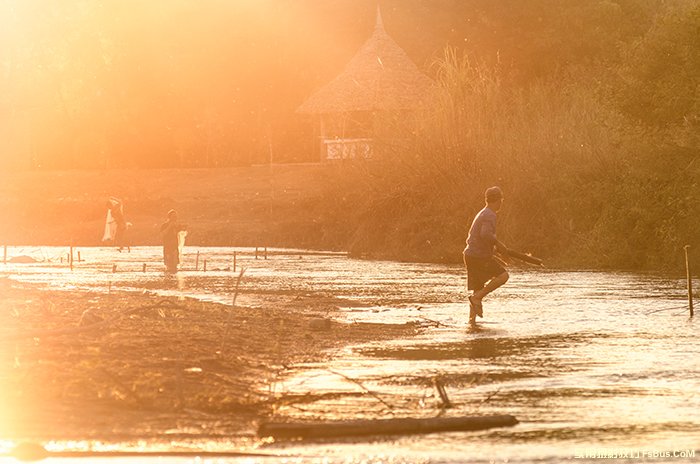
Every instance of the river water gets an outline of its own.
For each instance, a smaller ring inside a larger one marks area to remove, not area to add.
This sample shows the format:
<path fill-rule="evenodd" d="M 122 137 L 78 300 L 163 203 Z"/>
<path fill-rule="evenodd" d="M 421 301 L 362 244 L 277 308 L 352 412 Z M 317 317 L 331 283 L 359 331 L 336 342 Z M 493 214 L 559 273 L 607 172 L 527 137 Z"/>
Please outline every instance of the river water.
<path fill-rule="evenodd" d="M 277 392 L 309 394 L 320 399 L 279 411 L 297 419 L 336 419 L 513 414 L 520 422 L 517 426 L 478 432 L 459 432 L 348 441 L 258 444 L 257 451 L 289 456 L 275 459 L 219 459 L 199 462 L 433 462 L 438 463 L 599 461 L 602 456 L 618 456 L 627 461 L 670 462 L 698 462 L 700 450 L 700 323 L 688 315 L 684 277 L 630 273 L 549 271 L 529 268 L 513 269 L 508 283 L 484 301 L 484 317 L 474 329 L 466 324 L 465 273 L 461 266 L 358 260 L 336 253 L 318 253 L 294 250 L 269 250 L 267 259 L 248 248 L 187 248 L 182 271 L 175 276 L 163 274 L 158 247 L 141 247 L 122 254 L 106 248 L 80 248 L 82 261 L 69 270 L 66 248 L 11 248 L 10 256 L 28 255 L 38 263 L 1 265 L 0 274 L 20 281 L 50 284 L 53 288 L 86 291 L 148 291 L 164 295 L 179 295 L 229 303 L 236 274 L 232 271 L 235 250 L 237 268 L 246 267 L 238 303 L 255 306 L 255 292 L 333 296 L 347 301 L 338 317 L 345 322 L 418 323 L 423 328 L 416 337 L 346 348 L 328 363 L 295 366 L 273 386 Z M 438 378 L 454 407 L 442 410 L 433 381 Z M 199 252 L 199 270 L 193 269 Z M 207 273 L 201 270 L 206 259 Z"/>

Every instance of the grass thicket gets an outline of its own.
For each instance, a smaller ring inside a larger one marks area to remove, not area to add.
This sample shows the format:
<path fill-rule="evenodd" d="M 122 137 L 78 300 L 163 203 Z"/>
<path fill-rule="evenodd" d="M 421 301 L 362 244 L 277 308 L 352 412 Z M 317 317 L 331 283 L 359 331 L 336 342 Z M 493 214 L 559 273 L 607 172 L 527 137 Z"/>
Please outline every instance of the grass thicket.
<path fill-rule="evenodd" d="M 437 83 L 433 99 L 418 113 L 381 116 L 378 155 L 372 163 L 344 169 L 332 188 L 353 200 L 347 207 L 356 223 L 350 246 L 352 252 L 410 260 L 459 261 L 470 222 L 483 204 L 483 191 L 491 185 L 502 186 L 506 199 L 499 221 L 499 237 L 514 248 L 530 251 L 561 266 L 632 268 L 674 268 L 682 262 L 682 245 L 700 246 L 699 171 L 697 152 L 672 142 L 685 132 L 672 128 L 652 129 L 627 117 L 615 104 L 615 77 L 610 75 L 591 80 L 570 72 L 522 87 L 505 84 L 498 66 L 484 65 L 449 47 L 435 65 Z"/>

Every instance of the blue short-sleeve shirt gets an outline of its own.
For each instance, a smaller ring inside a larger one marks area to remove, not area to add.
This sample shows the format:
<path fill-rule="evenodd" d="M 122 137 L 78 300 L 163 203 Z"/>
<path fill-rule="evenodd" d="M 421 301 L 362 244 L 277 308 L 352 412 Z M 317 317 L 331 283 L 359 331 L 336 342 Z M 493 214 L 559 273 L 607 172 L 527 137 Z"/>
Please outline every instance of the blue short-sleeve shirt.
<path fill-rule="evenodd" d="M 488 258 L 493 256 L 495 246 L 497 241 L 496 234 L 496 223 L 497 217 L 496 213 L 487 206 L 482 209 L 475 217 L 470 228 L 467 240 L 467 245 L 464 251 L 464 255 L 480 258 Z"/>

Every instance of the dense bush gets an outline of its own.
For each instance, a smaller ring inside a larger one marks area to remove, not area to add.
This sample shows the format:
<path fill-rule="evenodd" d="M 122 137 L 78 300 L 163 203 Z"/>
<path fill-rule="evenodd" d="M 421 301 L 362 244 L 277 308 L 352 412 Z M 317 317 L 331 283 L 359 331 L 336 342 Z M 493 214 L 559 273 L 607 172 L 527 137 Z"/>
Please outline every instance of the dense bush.
<path fill-rule="evenodd" d="M 388 133 L 381 158 L 358 174 L 370 182 L 367 199 L 353 243 L 353 251 L 413 259 L 457 261 L 471 220 L 483 204 L 483 190 L 491 185 L 501 185 L 507 198 L 499 220 L 501 238 L 514 247 L 531 251 L 559 265 L 626 268 L 675 268 L 682 265 L 682 245 L 700 246 L 698 107 L 700 99 L 700 64 L 697 51 L 700 6 L 692 2 L 675 2 L 661 12 L 647 33 L 621 48 L 621 60 L 605 66 L 570 69 L 519 86 L 504 79 L 500 66 L 477 61 L 451 47 L 435 64 L 438 88 L 430 104 L 411 119 L 403 115 L 383 118 L 384 133 Z"/>

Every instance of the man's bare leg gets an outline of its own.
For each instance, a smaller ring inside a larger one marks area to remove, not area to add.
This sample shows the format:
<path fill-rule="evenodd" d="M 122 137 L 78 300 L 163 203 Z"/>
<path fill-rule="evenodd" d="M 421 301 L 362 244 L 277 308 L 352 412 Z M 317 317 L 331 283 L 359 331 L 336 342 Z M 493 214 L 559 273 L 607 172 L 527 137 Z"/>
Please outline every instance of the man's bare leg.
<path fill-rule="evenodd" d="M 476 310 L 476 314 L 482 317 L 482 299 L 489 294 L 507 282 L 509 278 L 509 273 L 506 271 L 501 274 L 497 276 L 492 279 L 480 290 L 474 291 L 473 295 L 469 298 L 470 302 L 474 306 Z"/>
<path fill-rule="evenodd" d="M 479 301 L 492 292 L 506 283 L 509 279 L 509 275 L 507 271 L 506 271 L 490 280 L 481 290 L 474 291 L 473 295 L 475 299 Z"/>

